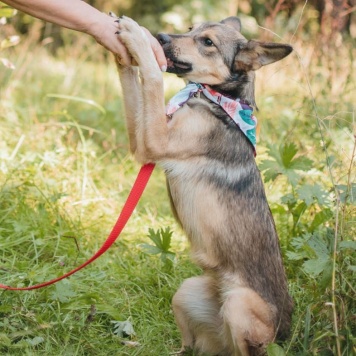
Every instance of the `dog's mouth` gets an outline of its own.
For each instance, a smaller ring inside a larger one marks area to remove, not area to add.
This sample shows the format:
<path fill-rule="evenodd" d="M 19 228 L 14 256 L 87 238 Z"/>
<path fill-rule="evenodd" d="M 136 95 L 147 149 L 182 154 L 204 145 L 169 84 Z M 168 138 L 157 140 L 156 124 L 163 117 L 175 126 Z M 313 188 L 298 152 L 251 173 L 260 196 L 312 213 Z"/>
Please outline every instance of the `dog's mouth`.
<path fill-rule="evenodd" d="M 192 69 L 192 65 L 189 63 L 180 61 L 167 57 L 167 72 L 172 73 L 179 75 L 182 75 L 187 73 L 191 71 Z"/>

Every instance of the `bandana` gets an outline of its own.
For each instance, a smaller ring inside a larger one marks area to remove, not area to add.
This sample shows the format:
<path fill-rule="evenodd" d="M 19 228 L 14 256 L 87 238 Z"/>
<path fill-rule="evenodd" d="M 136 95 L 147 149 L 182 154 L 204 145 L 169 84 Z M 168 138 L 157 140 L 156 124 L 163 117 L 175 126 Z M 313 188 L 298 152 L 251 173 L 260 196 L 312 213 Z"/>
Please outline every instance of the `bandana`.
<path fill-rule="evenodd" d="M 231 99 L 217 92 L 206 85 L 198 83 L 189 82 L 186 87 L 177 93 L 168 103 L 166 110 L 167 117 L 171 115 L 180 108 L 191 98 L 197 93 L 201 92 L 209 99 L 220 106 L 238 126 L 249 140 L 255 149 L 256 147 L 256 132 L 257 120 L 253 113 L 253 108 L 239 99 Z"/>

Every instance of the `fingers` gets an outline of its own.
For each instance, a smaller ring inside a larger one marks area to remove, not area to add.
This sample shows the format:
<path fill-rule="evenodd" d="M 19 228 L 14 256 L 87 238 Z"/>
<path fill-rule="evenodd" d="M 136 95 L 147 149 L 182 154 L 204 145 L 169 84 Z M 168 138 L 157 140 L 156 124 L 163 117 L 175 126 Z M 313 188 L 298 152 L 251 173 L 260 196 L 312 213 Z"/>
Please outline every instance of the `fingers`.
<path fill-rule="evenodd" d="M 102 13 L 90 27 L 88 32 L 94 37 L 96 41 L 108 50 L 112 52 L 115 56 L 118 62 L 122 65 L 126 66 L 130 66 L 132 59 L 126 48 L 117 35 L 118 28 L 116 20 L 117 18 L 112 15 L 114 14 L 107 15 Z"/>
<path fill-rule="evenodd" d="M 130 66 L 132 63 L 132 59 L 127 50 L 125 46 L 121 43 L 119 39 L 117 38 L 118 43 L 116 44 L 117 49 L 114 53 L 116 57 L 118 62 L 122 65 L 126 66 Z"/>
<path fill-rule="evenodd" d="M 137 63 L 133 63 L 133 60 L 126 48 L 120 40 L 118 34 L 117 28 L 117 24 L 120 20 L 111 12 L 108 17 L 109 17 L 112 24 L 114 24 L 116 30 L 111 34 L 116 36 L 116 39 L 114 43 L 112 42 L 101 40 L 101 41 L 97 39 L 102 45 L 111 51 L 116 55 L 117 60 L 121 65 L 128 66 L 133 65 L 137 65 Z M 144 32 L 149 40 L 151 47 L 155 57 L 160 69 L 164 72 L 167 68 L 167 61 L 163 50 L 161 46 L 155 37 L 145 28 L 141 27 Z"/>
<path fill-rule="evenodd" d="M 162 72 L 165 72 L 167 68 L 167 61 L 163 50 L 161 46 L 155 37 L 153 37 L 151 33 L 145 28 L 141 27 L 144 31 L 150 41 L 151 47 L 156 58 L 158 64 Z"/>

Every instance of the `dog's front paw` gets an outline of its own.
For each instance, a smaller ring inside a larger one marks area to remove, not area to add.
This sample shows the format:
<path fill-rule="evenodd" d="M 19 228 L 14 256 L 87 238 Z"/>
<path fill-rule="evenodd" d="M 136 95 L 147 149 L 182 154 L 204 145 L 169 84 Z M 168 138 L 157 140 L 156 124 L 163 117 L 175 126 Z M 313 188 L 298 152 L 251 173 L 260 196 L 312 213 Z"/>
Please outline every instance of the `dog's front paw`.
<path fill-rule="evenodd" d="M 128 51 L 138 64 L 143 61 L 144 57 L 148 58 L 146 54 L 152 52 L 150 48 L 150 43 L 149 39 L 142 28 L 133 20 L 125 16 L 120 16 L 116 21 L 118 24 L 118 31 L 116 32 L 120 39 L 126 47 Z"/>

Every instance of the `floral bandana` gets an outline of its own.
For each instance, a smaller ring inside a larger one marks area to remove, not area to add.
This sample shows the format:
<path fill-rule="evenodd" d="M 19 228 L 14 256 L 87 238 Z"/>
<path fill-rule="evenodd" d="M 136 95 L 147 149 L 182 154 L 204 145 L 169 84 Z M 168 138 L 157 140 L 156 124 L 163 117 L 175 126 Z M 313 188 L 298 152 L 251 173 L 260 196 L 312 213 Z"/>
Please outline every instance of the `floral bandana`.
<path fill-rule="evenodd" d="M 221 106 L 222 108 L 238 126 L 249 140 L 255 149 L 256 147 L 256 132 L 257 120 L 253 113 L 253 108 L 239 99 L 231 99 L 217 92 L 206 85 L 198 83 L 189 82 L 185 88 L 178 92 L 175 96 L 171 98 L 166 108 L 166 115 L 170 116 L 187 102 L 191 98 L 197 93 L 201 92 L 209 99 L 213 102 Z"/>

